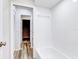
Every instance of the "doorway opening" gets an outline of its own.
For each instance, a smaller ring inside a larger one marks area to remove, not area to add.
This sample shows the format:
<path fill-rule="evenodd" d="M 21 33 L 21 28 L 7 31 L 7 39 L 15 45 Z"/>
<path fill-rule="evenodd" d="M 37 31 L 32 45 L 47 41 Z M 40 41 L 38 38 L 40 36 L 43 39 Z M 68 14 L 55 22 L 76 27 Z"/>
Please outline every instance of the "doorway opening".
<path fill-rule="evenodd" d="M 26 45 L 28 45 L 32 44 L 30 42 L 30 20 L 24 20 L 23 18 L 22 23 L 22 41 L 26 43 L 28 44 Z"/>
<path fill-rule="evenodd" d="M 24 56 L 25 59 L 27 58 L 28 59 L 32 59 L 33 57 L 33 48 L 31 46 L 32 42 L 31 44 L 31 29 L 30 31 L 31 27 L 31 17 L 29 16 L 23 15 L 21 16 L 22 22 L 22 44 L 21 48 L 23 48 L 23 51 L 27 52 L 23 54 L 28 56 Z"/>

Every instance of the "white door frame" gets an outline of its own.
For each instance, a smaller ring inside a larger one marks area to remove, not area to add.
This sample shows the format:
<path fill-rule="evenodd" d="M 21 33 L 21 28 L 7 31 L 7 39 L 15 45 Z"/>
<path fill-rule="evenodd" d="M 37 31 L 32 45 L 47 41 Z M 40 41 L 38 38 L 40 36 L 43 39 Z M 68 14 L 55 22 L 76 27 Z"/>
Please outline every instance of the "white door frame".
<path fill-rule="evenodd" d="M 32 39 L 33 41 L 32 34 L 32 23 L 33 25 L 32 20 L 33 16 L 31 15 L 26 15 L 24 16 L 29 16 L 30 18 L 28 20 L 29 20 L 30 20 L 30 37 L 31 47 L 33 47 L 33 43 Z M 22 26 L 23 22 L 22 24 L 23 19 L 21 19 L 21 29 L 22 29 Z M 26 18 L 24 19 L 25 21 L 26 19 L 27 21 L 27 18 Z M 20 30 L 22 31 L 24 30 L 22 30 Z M 21 15 L 20 14 L 20 16 L 21 16 Z M 22 32 L 21 33 L 22 35 Z"/>
<path fill-rule="evenodd" d="M 32 48 L 33 46 L 33 25 L 34 13 L 34 6 L 22 4 L 23 3 L 16 3 L 18 4 L 11 2 L 11 49 L 10 47 L 11 53 L 11 59 L 14 59 L 13 52 L 14 54 L 14 38 L 15 40 L 14 33 L 15 35 L 14 30 L 14 21 L 15 9 L 15 5 L 21 6 L 25 7 L 32 8 L 33 11 L 31 12 L 33 13 L 32 16 L 32 31 L 31 35 L 32 33 L 31 39 L 32 37 Z"/>

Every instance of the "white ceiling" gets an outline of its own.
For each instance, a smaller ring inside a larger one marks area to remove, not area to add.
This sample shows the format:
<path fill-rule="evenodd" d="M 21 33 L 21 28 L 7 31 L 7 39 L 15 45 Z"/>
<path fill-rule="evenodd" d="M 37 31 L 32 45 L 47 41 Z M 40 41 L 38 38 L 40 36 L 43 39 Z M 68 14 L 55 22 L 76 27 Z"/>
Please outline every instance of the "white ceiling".
<path fill-rule="evenodd" d="M 57 4 L 57 3 L 61 1 L 62 0 L 35 0 L 35 4 L 38 6 L 40 6 L 50 8 Z"/>

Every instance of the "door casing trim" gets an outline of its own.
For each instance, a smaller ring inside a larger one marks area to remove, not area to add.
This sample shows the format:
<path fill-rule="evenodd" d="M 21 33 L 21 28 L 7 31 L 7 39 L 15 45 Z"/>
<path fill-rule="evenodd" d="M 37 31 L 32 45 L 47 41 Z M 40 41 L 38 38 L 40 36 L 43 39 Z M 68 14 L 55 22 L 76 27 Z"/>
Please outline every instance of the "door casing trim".
<path fill-rule="evenodd" d="M 19 6 L 23 7 L 21 6 L 25 7 L 32 8 L 33 11 L 31 12 L 33 13 L 32 16 L 32 48 L 33 46 L 33 25 L 34 15 L 34 11 L 35 7 L 30 5 L 25 4 L 27 5 L 21 3 L 17 3 L 11 2 L 11 10 L 10 8 L 11 12 L 11 28 L 10 26 L 11 30 L 11 34 L 10 47 L 10 53 L 11 51 L 10 56 L 11 56 L 10 59 L 14 59 L 14 55 L 13 57 L 14 51 L 14 19 L 15 11 L 15 7 L 13 6 Z"/>

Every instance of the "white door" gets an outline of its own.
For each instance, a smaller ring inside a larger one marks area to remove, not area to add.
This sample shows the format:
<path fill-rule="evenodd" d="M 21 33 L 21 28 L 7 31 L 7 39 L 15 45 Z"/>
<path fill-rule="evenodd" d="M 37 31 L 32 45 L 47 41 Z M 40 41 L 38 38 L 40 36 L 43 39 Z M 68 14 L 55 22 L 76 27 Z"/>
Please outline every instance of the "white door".
<path fill-rule="evenodd" d="M 2 0 L 0 0 L 0 43 L 2 42 L 3 38 L 3 34 L 2 31 L 3 33 L 2 28 L 2 7 L 3 3 Z M 0 45 L 0 59 L 2 59 L 2 54 L 3 56 L 2 52 L 3 54 L 3 47 Z"/>
<path fill-rule="evenodd" d="M 9 11 L 9 1 L 7 0 L 0 0 L 0 59 L 10 59 L 10 43 L 9 45 L 10 41 L 9 38 L 10 40 L 10 27 L 9 26 L 10 24 L 9 19 L 10 21 L 9 16 L 10 18 L 9 14 L 8 9 Z"/>

